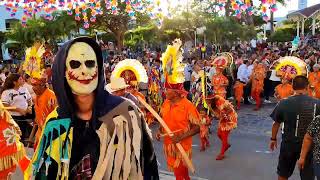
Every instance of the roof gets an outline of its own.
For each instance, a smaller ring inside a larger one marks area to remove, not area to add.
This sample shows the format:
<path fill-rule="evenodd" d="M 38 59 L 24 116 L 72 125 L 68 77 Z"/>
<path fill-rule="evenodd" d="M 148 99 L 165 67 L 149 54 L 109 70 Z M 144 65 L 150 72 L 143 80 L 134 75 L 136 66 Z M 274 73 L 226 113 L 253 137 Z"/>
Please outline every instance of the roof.
<path fill-rule="evenodd" d="M 297 11 L 291 13 L 287 15 L 288 19 L 295 20 L 305 18 L 305 19 L 315 17 L 317 18 L 317 14 L 318 16 L 320 12 L 320 3 Z"/>

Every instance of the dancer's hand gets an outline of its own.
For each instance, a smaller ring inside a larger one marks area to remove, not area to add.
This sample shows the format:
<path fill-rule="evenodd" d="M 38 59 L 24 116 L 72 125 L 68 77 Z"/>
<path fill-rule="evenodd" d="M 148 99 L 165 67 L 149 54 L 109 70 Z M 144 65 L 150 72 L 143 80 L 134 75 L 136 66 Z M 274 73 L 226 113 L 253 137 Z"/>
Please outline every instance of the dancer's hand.
<path fill-rule="evenodd" d="M 304 168 L 305 163 L 305 159 L 300 157 L 297 163 L 300 170 L 303 170 Z"/>
<path fill-rule="evenodd" d="M 171 138 L 172 142 L 175 144 L 179 143 L 182 139 L 181 136 L 177 135 L 173 135 Z"/>
<path fill-rule="evenodd" d="M 161 135 L 160 130 L 156 133 L 155 137 L 157 141 L 160 141 L 161 137 Z"/>
<path fill-rule="evenodd" d="M 271 140 L 270 144 L 270 148 L 273 152 L 276 148 L 277 150 L 277 141 L 275 140 Z"/>

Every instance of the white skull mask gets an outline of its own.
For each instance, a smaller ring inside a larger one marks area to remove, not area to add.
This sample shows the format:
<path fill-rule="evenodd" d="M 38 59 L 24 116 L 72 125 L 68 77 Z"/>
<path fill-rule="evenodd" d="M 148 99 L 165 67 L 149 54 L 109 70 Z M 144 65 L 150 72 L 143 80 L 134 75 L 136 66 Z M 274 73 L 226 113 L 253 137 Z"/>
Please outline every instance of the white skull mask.
<path fill-rule="evenodd" d="M 98 69 L 97 58 L 95 52 L 91 46 L 84 42 L 75 42 L 70 48 L 67 56 L 66 63 L 66 78 L 69 85 L 73 93 L 79 95 L 86 95 L 91 93 L 97 88 L 98 82 Z"/>

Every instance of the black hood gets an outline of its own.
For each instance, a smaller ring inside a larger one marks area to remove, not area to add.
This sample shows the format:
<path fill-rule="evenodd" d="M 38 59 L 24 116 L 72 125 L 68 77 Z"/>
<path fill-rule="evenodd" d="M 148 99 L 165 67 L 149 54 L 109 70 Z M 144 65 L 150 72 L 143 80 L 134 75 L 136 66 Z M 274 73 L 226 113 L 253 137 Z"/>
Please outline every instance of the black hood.
<path fill-rule="evenodd" d="M 70 87 L 67 82 L 65 73 L 66 71 L 66 59 L 70 48 L 74 43 L 79 42 L 84 42 L 91 46 L 95 52 L 98 64 L 98 85 L 95 91 L 96 96 L 93 114 L 93 118 L 96 119 L 102 116 L 111 110 L 122 102 L 124 102 L 122 98 L 110 95 L 105 89 L 104 73 L 103 66 L 103 61 L 101 49 L 99 45 L 92 38 L 86 37 L 81 37 L 74 39 L 67 42 L 61 47 L 55 57 L 52 70 L 53 72 L 52 79 L 53 89 L 57 98 L 58 104 L 59 105 L 58 112 L 59 118 L 68 118 L 75 119 L 75 107 L 72 92 Z"/>

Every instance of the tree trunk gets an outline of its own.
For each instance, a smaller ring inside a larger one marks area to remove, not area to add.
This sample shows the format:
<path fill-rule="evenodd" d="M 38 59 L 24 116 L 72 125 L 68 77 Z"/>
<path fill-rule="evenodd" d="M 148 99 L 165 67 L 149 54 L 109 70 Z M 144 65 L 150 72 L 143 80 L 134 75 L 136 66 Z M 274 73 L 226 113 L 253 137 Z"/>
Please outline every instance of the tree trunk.
<path fill-rule="evenodd" d="M 228 17 L 230 16 L 231 8 L 231 0 L 227 0 L 226 4 L 225 5 L 225 16 Z"/>
<path fill-rule="evenodd" d="M 120 31 L 119 31 L 114 34 L 116 34 L 117 48 L 119 52 L 122 51 L 123 46 L 124 42 L 124 32 Z"/>
<path fill-rule="evenodd" d="M 274 14 L 271 10 L 270 12 L 270 33 L 273 34 L 274 32 Z"/>

